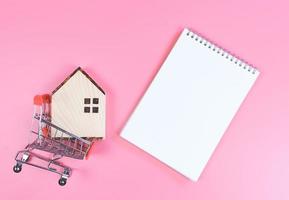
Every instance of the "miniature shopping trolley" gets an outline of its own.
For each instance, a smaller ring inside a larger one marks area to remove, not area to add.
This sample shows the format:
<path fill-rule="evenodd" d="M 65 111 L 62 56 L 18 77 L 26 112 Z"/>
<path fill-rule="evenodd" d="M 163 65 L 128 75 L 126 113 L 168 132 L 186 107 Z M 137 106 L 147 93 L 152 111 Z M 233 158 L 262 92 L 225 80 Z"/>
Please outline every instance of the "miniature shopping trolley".
<path fill-rule="evenodd" d="M 83 159 L 87 156 L 90 149 L 94 141 L 92 138 L 82 138 L 72 133 L 67 131 L 56 125 L 51 123 L 50 114 L 50 105 L 51 101 L 49 95 L 38 95 L 34 97 L 34 111 L 32 119 L 32 123 L 31 132 L 29 140 L 29 144 L 25 148 L 25 149 L 18 152 L 15 158 L 16 164 L 13 168 L 14 172 L 19 173 L 22 169 L 22 165 L 25 164 L 59 174 L 60 178 L 58 182 L 61 186 L 65 185 L 72 172 L 71 168 L 64 165 L 59 162 L 59 159 L 63 157 L 69 157 L 75 159 Z M 35 151 L 43 151 L 47 152 L 52 155 L 49 157 L 43 156 Z M 40 160 L 42 164 L 39 164 Z M 38 162 L 34 162 L 37 160 Z"/>

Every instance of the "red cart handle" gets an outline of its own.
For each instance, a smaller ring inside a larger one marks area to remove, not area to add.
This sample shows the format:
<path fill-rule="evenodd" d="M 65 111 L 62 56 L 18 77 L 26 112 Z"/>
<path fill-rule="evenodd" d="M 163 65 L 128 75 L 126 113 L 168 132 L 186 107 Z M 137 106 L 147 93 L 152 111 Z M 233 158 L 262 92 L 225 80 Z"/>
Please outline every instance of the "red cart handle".
<path fill-rule="evenodd" d="M 48 103 L 46 104 L 50 104 L 51 103 L 51 99 L 49 94 L 46 94 L 42 95 L 38 95 L 34 96 L 34 97 L 33 101 L 34 105 L 38 105 L 38 106 Z"/>

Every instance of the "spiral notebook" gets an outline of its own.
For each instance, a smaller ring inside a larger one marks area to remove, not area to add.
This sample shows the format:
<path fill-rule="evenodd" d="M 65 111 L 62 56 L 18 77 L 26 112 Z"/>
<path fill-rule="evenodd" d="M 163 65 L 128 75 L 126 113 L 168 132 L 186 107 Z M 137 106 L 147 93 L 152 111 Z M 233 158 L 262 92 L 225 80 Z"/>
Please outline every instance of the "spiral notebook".
<path fill-rule="evenodd" d="M 121 137 L 127 140 L 185 176 L 192 180 L 197 181 L 220 140 L 240 106 L 259 74 L 258 70 L 240 59 L 188 29 L 184 29 L 170 53 L 134 111 L 122 131 Z"/>

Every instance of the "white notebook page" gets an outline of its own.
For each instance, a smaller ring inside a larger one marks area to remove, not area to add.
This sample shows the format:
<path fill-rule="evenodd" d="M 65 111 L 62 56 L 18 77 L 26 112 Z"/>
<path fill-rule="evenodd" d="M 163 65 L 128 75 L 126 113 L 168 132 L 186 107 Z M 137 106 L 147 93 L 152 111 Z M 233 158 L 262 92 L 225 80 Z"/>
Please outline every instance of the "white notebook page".
<path fill-rule="evenodd" d="M 250 66 L 215 46 L 196 34 L 186 29 L 184 29 L 172 50 L 135 110 L 132 114 L 122 131 L 121 136 L 127 140 L 187 177 L 193 180 L 197 180 L 221 138 L 245 97 L 259 74 L 258 70 Z"/>

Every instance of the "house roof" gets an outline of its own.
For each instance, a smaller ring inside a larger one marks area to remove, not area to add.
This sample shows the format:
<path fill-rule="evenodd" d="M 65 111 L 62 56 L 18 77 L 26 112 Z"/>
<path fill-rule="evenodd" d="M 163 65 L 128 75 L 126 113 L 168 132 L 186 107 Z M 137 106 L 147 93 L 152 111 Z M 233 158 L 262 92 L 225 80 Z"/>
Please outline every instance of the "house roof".
<path fill-rule="evenodd" d="M 58 91 L 69 79 L 75 75 L 75 73 L 79 71 L 83 73 L 97 88 L 104 94 L 105 94 L 104 90 L 88 75 L 85 71 L 80 68 L 82 67 L 79 67 L 69 76 L 58 86 L 56 88 L 52 93 L 52 95 Z"/>

